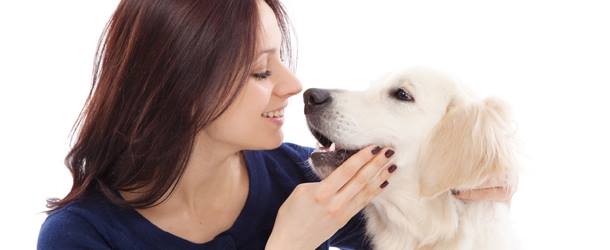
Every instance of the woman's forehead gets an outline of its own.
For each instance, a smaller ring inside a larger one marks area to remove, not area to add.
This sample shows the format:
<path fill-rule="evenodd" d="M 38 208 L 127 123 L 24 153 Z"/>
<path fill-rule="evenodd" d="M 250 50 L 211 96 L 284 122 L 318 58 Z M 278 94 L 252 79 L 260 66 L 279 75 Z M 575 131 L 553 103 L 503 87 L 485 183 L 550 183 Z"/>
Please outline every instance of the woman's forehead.
<path fill-rule="evenodd" d="M 259 40 L 260 38 L 260 44 L 259 51 L 275 49 L 277 51 L 281 44 L 281 33 L 277 21 L 275 14 L 268 4 L 263 1 L 259 1 L 259 15 L 261 20 L 260 33 Z"/>

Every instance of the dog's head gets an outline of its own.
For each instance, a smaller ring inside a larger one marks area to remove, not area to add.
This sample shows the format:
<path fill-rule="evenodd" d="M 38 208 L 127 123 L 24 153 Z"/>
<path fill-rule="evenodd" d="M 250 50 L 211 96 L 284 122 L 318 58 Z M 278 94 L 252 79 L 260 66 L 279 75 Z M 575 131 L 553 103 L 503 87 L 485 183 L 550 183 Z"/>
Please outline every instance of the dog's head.
<path fill-rule="evenodd" d="M 417 69 L 390 75 L 365 91 L 310 89 L 304 93 L 305 113 L 310 130 L 322 146 L 311 157 L 315 170 L 321 177 L 325 177 L 344 161 L 360 149 L 371 144 L 393 147 L 396 151 L 397 161 L 408 166 L 399 165 L 399 169 L 403 167 L 415 167 L 418 176 L 420 194 L 424 196 L 434 196 L 452 188 L 473 187 L 478 185 L 497 174 L 504 173 L 513 164 L 508 125 L 508 114 L 502 103 L 494 99 L 487 99 L 483 101 L 473 101 L 457 84 L 440 74 L 429 70 Z"/>

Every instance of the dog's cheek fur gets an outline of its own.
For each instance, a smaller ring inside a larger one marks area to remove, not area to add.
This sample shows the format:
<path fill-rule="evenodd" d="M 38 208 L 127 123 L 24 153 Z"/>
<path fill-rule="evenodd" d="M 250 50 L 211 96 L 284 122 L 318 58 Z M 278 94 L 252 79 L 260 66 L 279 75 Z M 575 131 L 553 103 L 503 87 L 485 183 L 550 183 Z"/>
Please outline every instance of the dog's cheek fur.
<path fill-rule="evenodd" d="M 419 192 L 422 197 L 433 197 L 452 188 L 471 188 L 479 186 L 488 179 L 503 174 L 509 174 L 515 167 L 512 138 L 512 131 L 509 125 L 510 121 L 507 109 L 500 100 L 489 98 L 483 101 L 468 104 L 460 103 L 452 105 L 433 131 L 431 135 L 421 149 L 418 159 L 418 167 L 420 175 Z"/>

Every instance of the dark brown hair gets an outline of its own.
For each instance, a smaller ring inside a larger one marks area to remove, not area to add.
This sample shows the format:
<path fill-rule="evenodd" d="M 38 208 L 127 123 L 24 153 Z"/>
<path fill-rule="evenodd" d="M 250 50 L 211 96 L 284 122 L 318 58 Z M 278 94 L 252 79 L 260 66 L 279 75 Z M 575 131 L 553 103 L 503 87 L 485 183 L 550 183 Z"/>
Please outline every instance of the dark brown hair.
<path fill-rule="evenodd" d="M 221 115 L 233 100 L 249 76 L 256 51 L 257 36 L 260 24 L 257 0 L 122 0 L 107 25 L 100 39 L 94 67 L 92 87 L 85 105 L 72 129 L 72 139 L 78 128 L 78 137 L 64 160 L 73 177 L 73 187 L 64 199 L 48 199 L 47 206 L 53 211 L 81 197 L 95 188 L 115 204 L 137 208 L 149 207 L 159 203 L 180 178 L 185 169 L 197 132 Z M 276 0 L 264 0 L 274 11 L 283 37 L 281 55 L 292 62 L 291 45 L 286 14 L 281 4 Z M 146 193 L 133 200 L 126 201 L 116 195 L 116 191 L 129 191 L 145 189 Z"/>

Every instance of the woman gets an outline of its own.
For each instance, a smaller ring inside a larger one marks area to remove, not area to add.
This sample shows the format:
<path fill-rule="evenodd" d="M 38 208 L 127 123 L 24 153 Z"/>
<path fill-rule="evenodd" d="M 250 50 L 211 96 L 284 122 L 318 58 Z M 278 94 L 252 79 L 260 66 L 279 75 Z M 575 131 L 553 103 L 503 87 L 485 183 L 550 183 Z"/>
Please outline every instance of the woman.
<path fill-rule="evenodd" d="M 304 163 L 313 149 L 282 142 L 283 111 L 289 97 L 301 92 L 301 85 L 284 64 L 284 59 L 292 59 L 284 10 L 276 0 L 178 0 L 122 0 L 109 23 L 98 52 L 94 83 L 84 110 L 79 118 L 79 130 L 77 140 L 65 160 L 73 176 L 73 187 L 65 199 L 49 201 L 50 212 L 40 231 L 38 249 L 102 248 L 131 249 L 305 249 L 336 247 L 362 249 L 369 248 L 363 233 L 363 221 L 358 212 L 387 185 L 391 172 L 393 150 L 370 145 L 350 158 L 326 179 L 319 182 Z M 508 196 L 486 191 L 473 191 L 475 199 L 504 199 Z"/>

